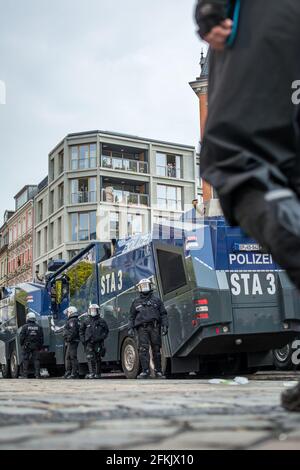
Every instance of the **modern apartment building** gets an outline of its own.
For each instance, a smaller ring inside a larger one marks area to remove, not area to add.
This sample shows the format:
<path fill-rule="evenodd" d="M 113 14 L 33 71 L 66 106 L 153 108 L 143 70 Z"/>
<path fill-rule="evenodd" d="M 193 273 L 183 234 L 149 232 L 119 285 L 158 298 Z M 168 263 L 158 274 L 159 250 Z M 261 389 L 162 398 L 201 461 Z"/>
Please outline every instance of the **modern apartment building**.
<path fill-rule="evenodd" d="M 91 241 L 97 239 L 104 240 L 123 237 L 140 233 L 147 233 L 155 221 L 180 218 L 186 204 L 190 204 L 197 193 L 195 147 L 103 131 L 91 131 L 67 135 L 49 154 L 49 170 L 47 183 L 39 187 L 38 193 L 35 198 L 35 217 L 34 268 L 41 276 L 46 272 L 48 260 L 63 258 L 67 260 Z M 104 225 L 108 225 L 108 233 L 104 229 Z"/>
<path fill-rule="evenodd" d="M 8 222 L 14 213 L 13 211 L 6 211 L 4 214 L 4 219 L 2 227 L 0 229 L 0 287 L 7 287 L 8 264 L 8 251 L 9 235 Z"/>
<path fill-rule="evenodd" d="M 8 263 L 7 286 L 13 286 L 25 282 L 32 281 L 33 277 L 33 232 L 34 210 L 34 205 L 33 201 L 38 189 L 35 185 L 26 185 L 15 197 L 15 213 L 7 220 L 8 236 Z"/>

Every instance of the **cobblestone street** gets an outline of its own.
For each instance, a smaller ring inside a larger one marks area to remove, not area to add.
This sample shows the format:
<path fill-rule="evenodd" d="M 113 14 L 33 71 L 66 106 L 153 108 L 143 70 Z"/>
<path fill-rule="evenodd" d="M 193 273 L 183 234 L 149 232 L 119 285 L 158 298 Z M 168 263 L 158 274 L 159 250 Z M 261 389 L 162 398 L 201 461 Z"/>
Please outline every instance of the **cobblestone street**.
<path fill-rule="evenodd" d="M 272 381 L 262 379 L 252 380 L 246 385 L 210 385 L 207 380 L 178 380 L 138 382 L 119 379 L 96 381 L 68 381 L 49 379 L 39 381 L 29 380 L 0 380 L 0 449 L 91 449 L 122 450 L 163 449 L 167 450 L 182 449 L 300 449 L 300 415 L 287 413 L 280 407 L 279 397 L 288 379 L 272 377 Z"/>

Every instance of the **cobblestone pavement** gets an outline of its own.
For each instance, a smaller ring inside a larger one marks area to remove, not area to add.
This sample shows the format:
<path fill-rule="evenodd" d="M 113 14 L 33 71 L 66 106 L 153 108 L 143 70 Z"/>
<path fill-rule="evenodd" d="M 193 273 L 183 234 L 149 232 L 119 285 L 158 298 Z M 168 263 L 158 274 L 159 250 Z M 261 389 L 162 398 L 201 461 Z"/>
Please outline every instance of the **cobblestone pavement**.
<path fill-rule="evenodd" d="M 135 450 L 144 449 L 148 450 L 197 449 L 300 449 L 300 414 L 287 413 L 280 407 L 279 396 L 283 389 L 285 380 L 277 380 L 274 376 L 272 380 L 252 380 L 246 385 L 210 385 L 207 380 L 177 380 L 140 382 L 119 379 L 95 381 L 70 381 L 47 379 L 39 381 L 31 380 L 8 380 L 0 379 L 0 449 L 78 449 Z"/>

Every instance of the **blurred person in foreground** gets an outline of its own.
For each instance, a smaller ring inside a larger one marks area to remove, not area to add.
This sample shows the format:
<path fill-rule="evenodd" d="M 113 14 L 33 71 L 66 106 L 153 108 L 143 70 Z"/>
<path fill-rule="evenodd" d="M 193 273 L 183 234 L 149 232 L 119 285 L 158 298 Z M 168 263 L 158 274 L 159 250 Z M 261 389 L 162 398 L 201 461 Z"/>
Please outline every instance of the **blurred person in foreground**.
<path fill-rule="evenodd" d="M 299 96 L 295 91 L 300 75 L 299 49 L 300 45 L 300 2 L 292 0 L 198 0 L 195 13 L 199 36 L 211 45 L 208 99 L 208 115 L 201 153 L 201 170 L 203 178 L 216 189 L 225 216 L 232 226 L 239 226 L 251 237 L 257 240 L 261 245 L 287 273 L 294 284 L 300 289 L 300 150 L 299 127 Z M 300 384 L 282 394 L 282 404 L 287 410 L 300 411 Z"/>

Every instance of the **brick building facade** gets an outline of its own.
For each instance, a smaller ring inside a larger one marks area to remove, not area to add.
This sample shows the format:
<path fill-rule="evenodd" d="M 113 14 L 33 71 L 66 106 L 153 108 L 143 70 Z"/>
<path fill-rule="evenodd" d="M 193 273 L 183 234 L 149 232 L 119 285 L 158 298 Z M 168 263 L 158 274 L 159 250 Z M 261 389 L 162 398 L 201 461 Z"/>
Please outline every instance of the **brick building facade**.
<path fill-rule="evenodd" d="M 34 208 L 33 199 L 37 192 L 37 186 L 25 186 L 15 197 L 15 205 L 16 210 L 13 216 L 7 221 L 8 233 L 8 244 L 7 251 L 8 255 L 7 286 L 13 286 L 25 282 L 29 282 L 33 280 L 33 236 L 34 214 Z"/>

